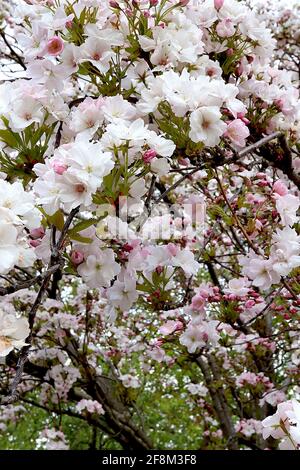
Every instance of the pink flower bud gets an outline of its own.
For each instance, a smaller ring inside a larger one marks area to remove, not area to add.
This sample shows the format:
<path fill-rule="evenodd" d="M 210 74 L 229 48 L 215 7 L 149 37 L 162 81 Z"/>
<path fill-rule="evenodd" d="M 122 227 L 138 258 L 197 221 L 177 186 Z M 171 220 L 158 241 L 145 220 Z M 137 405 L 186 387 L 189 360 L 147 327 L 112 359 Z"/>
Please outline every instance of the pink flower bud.
<path fill-rule="evenodd" d="M 145 163 L 149 163 L 153 160 L 152 159 L 156 157 L 157 155 L 156 151 L 154 149 L 150 149 L 146 151 L 143 155 L 143 160 Z"/>
<path fill-rule="evenodd" d="M 190 0 L 180 0 L 179 2 L 180 6 L 184 7 L 187 6 Z"/>
<path fill-rule="evenodd" d="M 163 272 L 164 268 L 161 266 L 157 266 L 155 270 L 157 274 L 161 274 Z"/>
<path fill-rule="evenodd" d="M 73 25 L 73 21 L 72 20 L 68 20 L 65 25 L 67 27 L 65 28 L 72 29 Z"/>
<path fill-rule="evenodd" d="M 284 101 L 281 99 L 276 99 L 275 98 L 274 103 L 279 109 L 280 110 L 282 110 L 284 106 Z"/>
<path fill-rule="evenodd" d="M 67 165 L 58 160 L 55 160 L 51 162 L 51 165 L 56 174 L 62 175 L 67 169 L 68 168 Z"/>
<path fill-rule="evenodd" d="M 29 243 L 31 247 L 35 248 L 41 244 L 41 240 L 37 240 L 38 239 L 34 240 L 30 240 Z"/>
<path fill-rule="evenodd" d="M 150 7 L 154 7 L 157 6 L 158 2 L 158 0 L 150 0 Z"/>
<path fill-rule="evenodd" d="M 202 337 L 203 341 L 207 342 L 208 340 L 208 335 L 205 331 L 202 335 Z"/>
<path fill-rule="evenodd" d="M 84 256 L 82 252 L 78 250 L 73 250 L 71 254 L 71 260 L 74 265 L 78 265 L 82 263 L 84 259 Z"/>
<path fill-rule="evenodd" d="M 248 300 L 247 302 L 246 300 L 245 307 L 247 308 L 251 308 L 255 305 L 255 301 L 253 300 Z"/>
<path fill-rule="evenodd" d="M 64 45 L 63 41 L 60 37 L 56 36 L 55 36 L 48 40 L 48 42 L 46 48 L 46 50 L 49 55 L 56 56 L 60 54 L 63 50 L 64 49 Z"/>
<path fill-rule="evenodd" d="M 189 164 L 190 163 L 188 159 L 186 158 L 179 157 L 178 159 L 178 163 L 183 166 L 188 166 Z"/>
<path fill-rule="evenodd" d="M 133 250 L 133 246 L 128 243 L 126 243 L 125 245 L 124 243 L 123 250 L 126 251 L 128 253 L 132 251 Z"/>
<path fill-rule="evenodd" d="M 214 6 L 216 10 L 217 10 L 221 9 L 224 3 L 224 0 L 214 0 Z"/>
<path fill-rule="evenodd" d="M 236 298 L 237 298 L 235 294 L 230 293 L 228 296 L 228 299 L 232 301 L 236 300 Z"/>
<path fill-rule="evenodd" d="M 117 1 L 115 1 L 111 0 L 109 3 L 109 5 L 113 8 L 119 8 L 119 5 Z"/>
<path fill-rule="evenodd" d="M 226 54 L 227 56 L 231 56 L 235 53 L 234 52 L 233 48 L 230 48 L 226 50 Z"/>
<path fill-rule="evenodd" d="M 235 74 L 238 76 L 241 76 L 243 73 L 244 69 L 241 63 L 240 62 L 238 66 L 237 66 L 235 70 Z"/>
<path fill-rule="evenodd" d="M 248 119 L 244 117 L 240 119 L 244 122 L 244 123 L 246 126 L 250 124 L 250 120 L 248 120 Z"/>
<path fill-rule="evenodd" d="M 39 228 L 32 229 L 29 234 L 30 234 L 31 238 L 35 239 L 42 238 L 44 237 L 45 233 L 45 229 L 42 227 L 37 227 Z"/>

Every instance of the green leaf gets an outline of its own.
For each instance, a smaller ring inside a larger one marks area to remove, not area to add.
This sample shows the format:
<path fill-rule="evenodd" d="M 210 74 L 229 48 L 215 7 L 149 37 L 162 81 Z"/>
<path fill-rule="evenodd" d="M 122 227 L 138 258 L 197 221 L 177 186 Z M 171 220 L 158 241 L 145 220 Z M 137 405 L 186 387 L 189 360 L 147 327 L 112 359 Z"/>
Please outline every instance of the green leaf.
<path fill-rule="evenodd" d="M 14 148 L 18 148 L 20 143 L 16 137 L 11 131 L 7 130 L 0 129 L 0 139 L 8 145 L 9 147 Z"/>
<path fill-rule="evenodd" d="M 93 240 L 91 238 L 85 237 L 80 236 L 78 233 L 72 233 L 72 229 L 68 234 L 71 240 L 73 240 L 77 241 L 81 243 L 88 243 L 86 244 L 92 243 Z"/>
<path fill-rule="evenodd" d="M 69 234 L 76 234 L 86 229 L 92 225 L 98 222 L 98 219 L 88 219 L 90 220 L 85 220 L 81 221 L 77 224 L 70 230 Z"/>
<path fill-rule="evenodd" d="M 61 210 L 59 210 L 54 214 L 50 216 L 47 214 L 46 213 L 46 217 L 48 221 L 51 225 L 53 225 L 60 231 L 62 231 L 64 226 L 64 216 Z"/>

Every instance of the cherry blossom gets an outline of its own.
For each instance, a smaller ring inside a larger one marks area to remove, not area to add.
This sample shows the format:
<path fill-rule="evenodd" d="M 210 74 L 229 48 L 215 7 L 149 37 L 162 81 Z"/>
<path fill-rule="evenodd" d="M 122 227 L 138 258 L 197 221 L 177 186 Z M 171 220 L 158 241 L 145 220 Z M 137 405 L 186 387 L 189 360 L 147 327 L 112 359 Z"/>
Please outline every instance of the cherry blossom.
<path fill-rule="evenodd" d="M 25 435 L 27 447 L 54 450 L 80 448 L 137 449 L 265 450 L 285 449 L 300 450 L 299 372 L 300 256 L 299 211 L 300 204 L 299 43 L 299 6 L 270 2 L 226 0 L 118 0 L 61 2 L 29 0 L 1 1 L 0 27 L 1 71 L 0 96 L 0 368 L 0 447 L 11 448 Z"/>

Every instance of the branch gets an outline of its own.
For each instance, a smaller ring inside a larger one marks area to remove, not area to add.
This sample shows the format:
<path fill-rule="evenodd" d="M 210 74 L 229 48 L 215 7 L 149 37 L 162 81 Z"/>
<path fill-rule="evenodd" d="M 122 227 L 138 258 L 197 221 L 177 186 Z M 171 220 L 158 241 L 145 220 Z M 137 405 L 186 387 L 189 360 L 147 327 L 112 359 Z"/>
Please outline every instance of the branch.
<path fill-rule="evenodd" d="M 233 425 L 225 398 L 222 390 L 217 387 L 216 383 L 220 378 L 217 372 L 215 364 L 211 356 L 209 356 L 209 366 L 206 363 L 199 355 L 195 360 L 202 372 L 205 379 L 206 384 L 209 390 L 216 414 L 220 423 L 220 425 L 225 437 L 228 441 L 228 448 L 232 450 L 237 450 L 237 445 L 235 437 L 235 433 Z M 213 373 L 213 378 L 212 376 L 209 367 L 210 366 Z"/>
<path fill-rule="evenodd" d="M 61 265 L 59 264 L 55 264 L 46 271 L 45 272 L 34 277 L 14 286 L 2 287 L 0 287 L 0 296 L 11 294 L 20 290 L 28 288 L 39 282 L 49 275 L 53 274 L 59 269 Z"/>
<path fill-rule="evenodd" d="M 279 137 L 280 136 L 282 136 L 282 132 L 281 132 L 277 131 L 279 132 L 274 132 L 274 133 L 267 136 L 261 139 L 255 143 L 249 146 L 242 150 L 237 154 L 240 159 L 249 153 L 254 151 L 263 146 L 272 140 L 273 140 Z"/>
<path fill-rule="evenodd" d="M 12 55 L 23 69 L 26 70 L 26 68 L 25 64 L 23 60 L 16 52 L 8 41 L 4 32 L 5 31 L 0 31 L 0 35 L 2 38 L 4 42 L 10 51 Z"/>

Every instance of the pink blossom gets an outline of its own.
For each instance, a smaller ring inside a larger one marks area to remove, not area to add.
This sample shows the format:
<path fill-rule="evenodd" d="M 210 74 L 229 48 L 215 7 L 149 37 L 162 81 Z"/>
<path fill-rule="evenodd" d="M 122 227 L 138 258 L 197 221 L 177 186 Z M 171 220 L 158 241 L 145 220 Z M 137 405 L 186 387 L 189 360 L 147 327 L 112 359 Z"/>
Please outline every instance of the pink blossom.
<path fill-rule="evenodd" d="M 163 335 L 169 335 L 176 331 L 176 330 L 180 330 L 184 327 L 183 326 L 182 322 L 173 320 L 169 320 L 163 325 L 159 328 L 159 332 Z"/>
<path fill-rule="evenodd" d="M 205 304 L 206 306 L 206 300 L 200 295 L 198 294 L 192 298 L 191 306 L 193 310 L 195 310 L 199 312 L 203 312 L 204 310 Z"/>
<path fill-rule="evenodd" d="M 175 244 L 171 243 L 170 242 L 167 246 L 167 248 L 169 252 L 172 256 L 176 256 L 178 254 L 179 250 L 179 249 Z"/>
<path fill-rule="evenodd" d="M 274 183 L 273 188 L 272 188 L 275 193 L 281 196 L 286 196 L 284 195 L 288 194 L 288 190 L 285 184 L 285 183 L 280 180 L 279 180 Z"/>
<path fill-rule="evenodd" d="M 233 143 L 239 147 L 244 147 L 245 145 L 245 140 L 250 134 L 249 130 L 242 120 L 240 119 L 236 119 L 234 120 L 228 124 L 227 128 L 224 134 L 224 136 L 229 138 Z"/>
<path fill-rule="evenodd" d="M 235 28 L 230 18 L 225 18 L 227 19 L 224 19 L 217 24 L 216 29 L 217 34 L 221 37 L 230 37 L 234 35 L 235 33 Z"/>
<path fill-rule="evenodd" d="M 56 56 L 60 54 L 63 51 L 64 47 L 64 43 L 62 39 L 59 36 L 55 36 L 50 39 L 49 40 L 46 46 L 46 50 L 49 55 Z"/>

